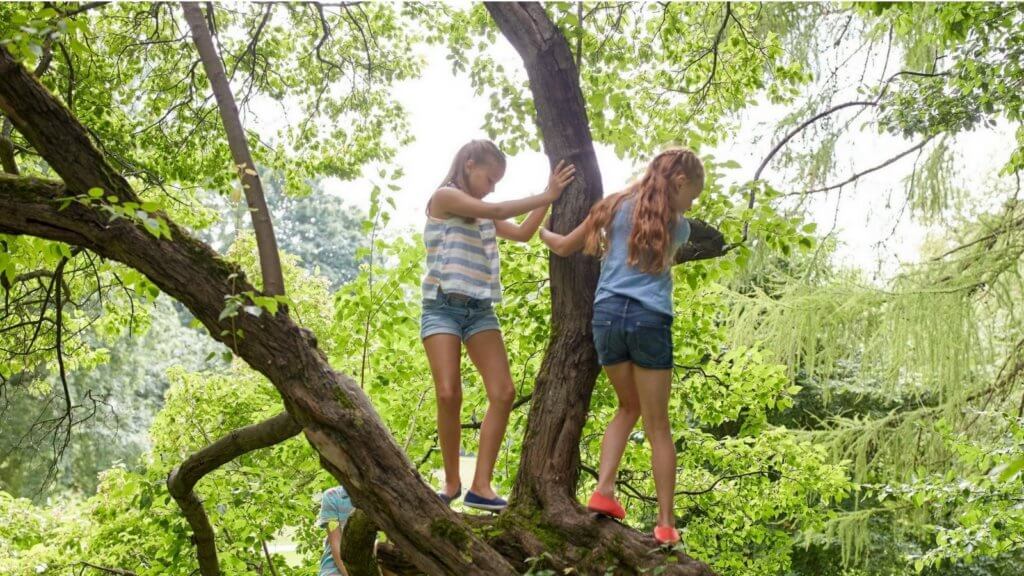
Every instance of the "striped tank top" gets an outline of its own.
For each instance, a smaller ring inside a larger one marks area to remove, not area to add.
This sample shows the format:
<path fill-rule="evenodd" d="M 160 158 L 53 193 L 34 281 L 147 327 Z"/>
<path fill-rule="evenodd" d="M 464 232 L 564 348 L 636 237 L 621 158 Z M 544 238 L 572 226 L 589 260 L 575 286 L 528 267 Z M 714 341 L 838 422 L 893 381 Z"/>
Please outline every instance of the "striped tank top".
<path fill-rule="evenodd" d="M 426 249 L 427 270 L 422 283 L 422 295 L 425 300 L 436 300 L 439 290 L 449 294 L 457 294 L 496 303 L 501 301 L 500 268 L 495 225 L 492 219 L 469 219 L 461 217 L 436 218 L 428 214 L 423 236 Z"/>

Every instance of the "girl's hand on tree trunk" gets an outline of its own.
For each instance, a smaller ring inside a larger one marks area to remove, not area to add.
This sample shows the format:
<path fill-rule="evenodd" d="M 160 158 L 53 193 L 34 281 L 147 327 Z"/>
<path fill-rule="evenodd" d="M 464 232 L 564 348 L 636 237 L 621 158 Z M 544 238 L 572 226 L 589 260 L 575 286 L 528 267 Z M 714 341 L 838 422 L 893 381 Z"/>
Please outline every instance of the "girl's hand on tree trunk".
<path fill-rule="evenodd" d="M 545 192 L 551 198 L 551 202 L 556 201 L 567 186 L 574 178 L 575 170 L 575 166 L 571 164 L 566 165 L 565 160 L 560 160 L 550 175 L 548 185 Z"/>

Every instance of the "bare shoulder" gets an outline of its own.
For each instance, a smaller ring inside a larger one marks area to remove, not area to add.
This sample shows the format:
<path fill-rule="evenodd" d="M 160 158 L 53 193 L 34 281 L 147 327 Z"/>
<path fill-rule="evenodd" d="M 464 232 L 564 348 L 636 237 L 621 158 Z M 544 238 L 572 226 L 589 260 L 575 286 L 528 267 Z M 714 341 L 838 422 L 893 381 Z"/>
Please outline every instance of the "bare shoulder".
<path fill-rule="evenodd" d="M 461 190 L 452 186 L 441 186 L 432 193 L 427 205 L 427 214 L 433 218 L 442 219 L 452 216 L 447 209 L 451 204 L 452 201 L 457 199 L 466 193 Z"/>

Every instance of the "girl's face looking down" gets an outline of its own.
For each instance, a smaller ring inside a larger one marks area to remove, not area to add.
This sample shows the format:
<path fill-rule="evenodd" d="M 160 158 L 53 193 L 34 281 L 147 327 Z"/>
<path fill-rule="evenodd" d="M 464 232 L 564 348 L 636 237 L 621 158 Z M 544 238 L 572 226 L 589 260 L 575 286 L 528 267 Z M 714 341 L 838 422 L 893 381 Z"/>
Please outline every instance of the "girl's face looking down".
<path fill-rule="evenodd" d="M 476 198 L 481 199 L 493 192 L 496 184 L 503 178 L 505 170 L 499 163 L 492 160 L 481 162 L 477 162 L 471 159 L 465 164 L 465 172 L 467 179 L 467 185 L 469 189 L 465 192 Z"/>
<path fill-rule="evenodd" d="M 688 211 L 692 206 L 694 201 L 701 193 L 703 186 L 703 182 L 687 178 L 683 172 L 679 171 L 670 179 L 674 186 L 669 196 L 670 206 L 673 211 L 677 213 L 682 213 Z"/>

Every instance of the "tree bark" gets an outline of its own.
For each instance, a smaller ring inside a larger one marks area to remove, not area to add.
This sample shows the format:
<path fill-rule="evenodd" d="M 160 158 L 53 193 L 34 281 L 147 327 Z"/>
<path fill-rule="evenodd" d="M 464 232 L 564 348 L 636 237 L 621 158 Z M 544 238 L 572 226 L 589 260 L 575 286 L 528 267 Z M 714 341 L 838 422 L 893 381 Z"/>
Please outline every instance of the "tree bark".
<path fill-rule="evenodd" d="M 579 473 L 579 442 L 599 368 L 593 346 L 590 322 L 599 269 L 598 260 L 581 255 L 564 258 L 552 255 L 550 261 L 552 308 L 552 336 L 536 381 L 518 475 L 515 482 L 513 501 L 515 507 L 542 508 L 555 518 L 579 511 L 574 495 Z M 486 7 L 502 32 L 515 48 L 525 63 L 545 151 L 552 165 L 563 159 L 576 165 L 576 179 L 553 206 L 551 227 L 556 232 L 565 234 L 584 220 L 590 209 L 603 195 L 601 178 L 573 57 L 561 32 L 552 24 L 541 6 L 534 3 L 487 3 Z"/>
<path fill-rule="evenodd" d="M 380 571 L 374 550 L 378 529 L 375 523 L 363 512 L 357 509 L 347 520 L 344 527 L 341 548 L 341 556 L 349 576 L 380 576 Z M 407 571 L 412 566 L 404 566 Z"/>
<path fill-rule="evenodd" d="M 61 209 L 62 200 L 98 187 L 122 202 L 139 200 L 127 181 L 111 167 L 91 143 L 84 129 L 68 111 L 0 46 L 0 110 L 7 114 L 20 132 L 64 180 L 64 184 L 37 179 L 0 176 L 0 233 L 31 235 L 81 246 L 139 270 L 166 293 L 184 303 L 209 332 L 271 381 L 281 395 L 288 413 L 296 420 L 330 472 L 346 487 L 357 507 L 365 509 L 419 569 L 432 574 L 513 574 L 511 566 L 492 548 L 482 541 L 428 488 L 384 426 L 366 396 L 352 379 L 333 370 L 307 331 L 296 325 L 284 311 L 256 316 L 243 313 L 231 318 L 218 319 L 226 297 L 254 289 L 239 268 L 219 259 L 214 251 L 169 220 L 172 241 L 158 239 L 126 218 L 110 221 L 102 210 L 76 201 Z"/>
<path fill-rule="evenodd" d="M 567 259 L 551 254 L 552 336 L 536 381 L 512 504 L 514 515 L 501 518 L 498 523 L 521 523 L 515 529 L 507 530 L 493 544 L 507 556 L 525 553 L 536 558 L 540 551 L 558 554 L 552 568 L 559 571 L 570 568 L 598 574 L 603 567 L 620 566 L 629 572 L 661 566 L 665 574 L 711 574 L 709 567 L 683 554 L 651 554 L 656 541 L 628 527 L 585 513 L 575 498 L 580 467 L 579 445 L 599 367 L 593 345 L 590 320 L 599 271 L 598 260 L 577 254 Z M 552 166 L 563 158 L 577 166 L 576 180 L 553 207 L 551 227 L 563 235 L 582 222 L 603 191 L 578 72 L 569 44 L 539 3 L 485 3 L 495 23 L 524 60 L 544 148 Z M 715 244 L 715 230 L 701 223 L 697 237 L 704 243 L 676 257 L 683 260 L 695 259 Z"/>
<path fill-rule="evenodd" d="M 4 172 L 16 175 L 20 174 L 15 155 L 15 148 L 12 137 L 13 129 L 13 124 L 9 118 L 4 117 L 0 129 L 0 165 Z M 52 37 L 47 36 L 42 47 L 42 55 L 33 74 L 38 78 L 47 72 L 53 58 L 52 46 L 53 42 Z"/>
<path fill-rule="evenodd" d="M 193 530 L 200 570 L 202 576 L 216 576 L 220 574 L 215 541 L 215 535 L 201 501 L 193 490 L 197 482 L 207 474 L 243 454 L 280 443 L 298 434 L 302 429 L 287 412 L 261 422 L 235 430 L 193 454 L 170 472 L 166 481 L 169 492 L 179 505 Z"/>
<path fill-rule="evenodd" d="M 385 546 L 381 559 L 391 567 L 402 557 L 429 574 L 510 574 L 527 568 L 527 559 L 547 555 L 552 570 L 599 574 L 614 566 L 616 574 L 633 574 L 661 567 L 664 574 L 707 575 L 712 571 L 685 555 L 668 551 L 654 552 L 654 539 L 620 524 L 585 513 L 574 498 L 579 471 L 579 442 L 598 368 L 589 330 L 593 296 L 599 270 L 597 260 L 579 255 L 568 259 L 551 256 L 553 312 L 552 337 L 536 384 L 520 471 L 515 483 L 512 508 L 495 518 L 458 519 L 425 485 L 379 419 L 366 397 L 351 379 L 333 371 L 307 331 L 295 325 L 285 312 L 219 319 L 225 297 L 253 290 L 242 273 L 170 221 L 172 241 L 157 239 L 127 219 L 110 221 L 102 210 L 74 201 L 61 211 L 61 200 L 98 186 L 122 201 L 138 201 L 133 190 L 94 148 L 75 118 L 0 48 L 0 108 L 65 182 L 0 176 L 0 232 L 38 236 L 81 246 L 137 269 L 168 294 L 185 304 L 211 333 L 276 385 L 287 410 L 321 456 L 321 463 L 347 488 L 354 502 L 389 535 L 395 547 Z M 575 66 L 564 39 L 539 5 L 500 4 L 487 7 L 526 62 L 546 151 L 552 163 L 563 158 L 577 165 L 577 180 L 554 207 L 551 227 L 563 233 L 580 223 L 603 191 Z M 476 533 L 488 534 L 485 543 Z"/>
<path fill-rule="evenodd" d="M 690 236 L 687 242 L 678 249 L 674 259 L 674 264 L 680 264 L 686 262 L 722 257 L 726 252 L 724 237 L 720 231 L 701 220 L 688 218 L 691 228 Z"/>
<path fill-rule="evenodd" d="M 4 116 L 0 130 L 0 167 L 4 172 L 15 175 L 20 175 L 15 156 L 15 150 L 12 138 L 12 133 L 13 125 L 9 119 Z"/>
<path fill-rule="evenodd" d="M 250 151 L 244 129 L 241 123 L 236 103 L 221 60 L 214 45 L 207 22 L 198 3 L 183 2 L 182 7 L 195 44 L 218 105 L 222 121 L 224 125 L 230 149 L 248 205 L 256 240 L 262 276 L 264 293 L 271 295 L 281 295 L 285 294 L 283 276 L 276 240 L 261 181 Z"/>
<path fill-rule="evenodd" d="M 261 180 L 255 167 L 233 95 L 222 62 L 213 42 L 209 27 L 198 3 L 182 3 L 183 11 L 218 105 L 230 149 L 248 205 L 256 241 L 264 292 L 271 295 L 281 295 L 285 293 L 282 269 L 271 217 L 266 202 Z M 203 475 L 243 453 L 232 450 L 238 445 L 219 447 L 215 444 L 202 449 L 196 456 L 207 452 L 224 454 L 226 458 L 194 477 L 186 475 L 184 482 L 174 482 L 179 477 L 172 473 L 168 480 L 168 486 L 193 529 L 201 573 L 205 576 L 219 576 L 215 537 L 202 503 L 192 491 L 192 486 L 185 487 L 190 479 L 193 486 Z M 276 431 L 279 439 L 259 447 L 272 445 L 298 433 L 301 429 L 286 413 L 282 421 L 271 420 L 264 423 L 271 435 Z M 187 471 L 191 461 L 186 461 L 183 471 Z"/>

